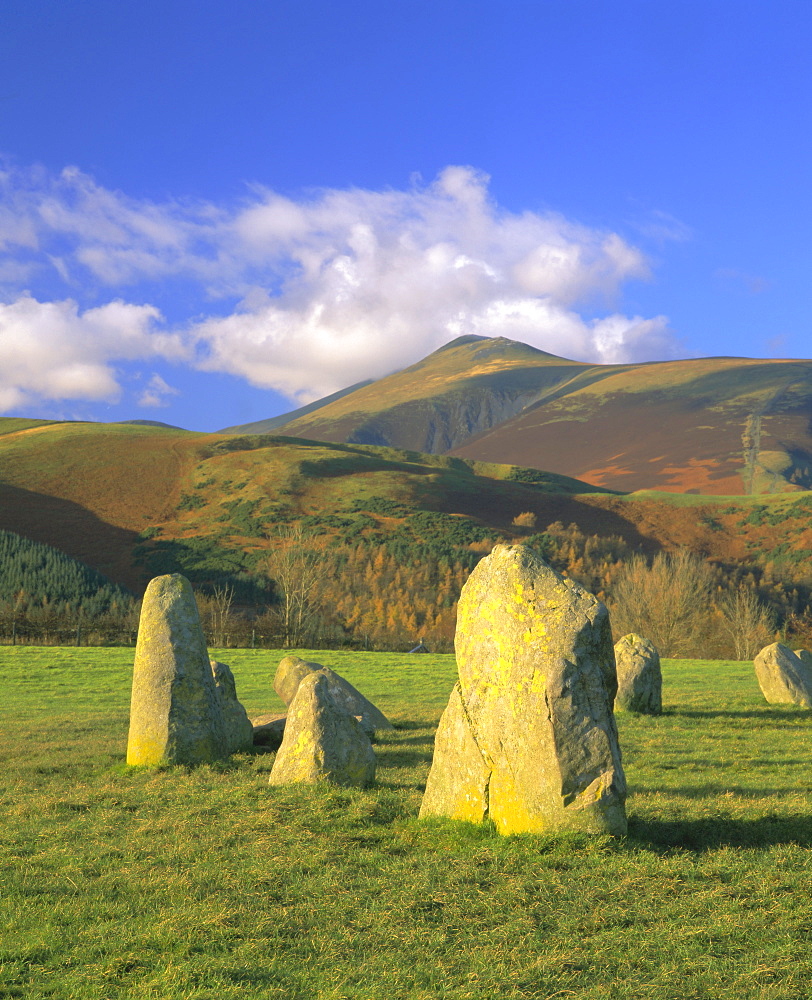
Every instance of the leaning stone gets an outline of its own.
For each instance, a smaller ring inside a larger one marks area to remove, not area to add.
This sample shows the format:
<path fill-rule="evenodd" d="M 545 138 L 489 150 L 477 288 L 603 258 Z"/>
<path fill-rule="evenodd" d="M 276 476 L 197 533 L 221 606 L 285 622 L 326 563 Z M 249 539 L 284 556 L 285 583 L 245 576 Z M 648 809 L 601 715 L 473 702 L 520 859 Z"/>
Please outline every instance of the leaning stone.
<path fill-rule="evenodd" d="M 359 718 L 363 727 L 368 734 L 373 734 L 377 730 L 390 730 L 394 728 L 382 712 L 347 681 L 330 668 L 318 663 L 304 660 L 296 656 L 288 655 L 280 661 L 274 681 L 274 689 L 286 706 L 290 706 L 303 679 L 314 672 L 322 673 L 327 679 L 330 692 L 337 705 L 349 714 Z"/>
<path fill-rule="evenodd" d="M 328 680 L 322 672 L 318 671 L 308 675 L 302 680 L 288 712 L 283 741 L 276 756 L 269 780 L 272 785 L 326 781 L 343 786 L 365 787 L 374 781 L 376 762 L 371 744 L 356 719 L 341 708 L 332 697 Z"/>
<path fill-rule="evenodd" d="M 527 546 L 498 546 L 476 567 L 463 588 L 459 602 L 455 644 L 460 678 L 438 727 L 434 757 L 420 813 L 421 817 L 438 816 L 477 821 L 490 817 L 501 834 L 568 830 L 622 835 L 626 832 L 625 785 L 612 706 L 616 690 L 615 666 L 608 613 L 603 604 L 573 581 L 563 578 Z"/>
<path fill-rule="evenodd" d="M 253 744 L 253 726 L 244 708 L 237 698 L 235 680 L 229 665 L 210 659 L 211 668 L 220 700 L 229 754 L 249 749 Z"/>
<path fill-rule="evenodd" d="M 160 763 L 197 764 L 228 756 L 228 748 L 221 706 L 191 585 L 182 575 L 174 574 L 157 577 L 151 581 L 144 596 L 135 655 L 127 759 L 128 764 L 156 764 Z"/>
<path fill-rule="evenodd" d="M 812 707 L 812 669 L 797 655 L 791 649 L 779 643 L 774 643 L 762 649 L 755 658 L 754 665 L 757 679 L 761 690 L 767 702 L 773 704 L 796 704 L 805 707 Z"/>
<path fill-rule="evenodd" d="M 636 634 L 632 633 L 621 638 L 615 645 L 614 650 L 616 663 L 618 690 L 615 702 L 615 709 L 622 709 L 642 714 L 660 714 L 662 710 L 662 678 L 659 654 L 651 641 Z"/>

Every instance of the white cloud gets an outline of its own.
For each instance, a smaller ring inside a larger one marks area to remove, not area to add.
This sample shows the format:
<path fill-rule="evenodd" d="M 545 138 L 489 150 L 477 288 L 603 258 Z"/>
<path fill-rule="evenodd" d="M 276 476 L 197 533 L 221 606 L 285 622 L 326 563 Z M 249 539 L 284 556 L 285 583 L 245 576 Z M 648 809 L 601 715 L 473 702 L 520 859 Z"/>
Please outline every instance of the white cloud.
<path fill-rule="evenodd" d="M 176 356 L 193 346 L 198 368 L 229 373 L 303 401 L 365 378 L 378 376 L 415 361 L 460 334 L 508 336 L 571 358 L 609 362 L 652 359 L 674 354 L 665 318 L 625 317 L 615 307 L 625 283 L 649 277 L 645 256 L 615 233 L 590 229 L 554 214 L 506 212 L 489 197 L 488 177 L 468 167 L 448 167 L 433 183 L 400 191 L 322 190 L 294 200 L 255 186 L 237 208 L 198 203 L 140 201 L 103 188 L 73 167 L 54 177 L 41 170 L 0 172 L 0 216 L 9 223 L 5 233 L 6 273 L 15 274 L 8 261 L 25 264 L 26 287 L 33 287 L 32 268 L 68 284 L 73 298 L 125 293 L 134 284 L 152 301 L 177 314 L 181 287 L 186 319 L 177 321 L 175 335 L 160 334 L 157 309 L 118 302 L 79 311 L 77 304 L 38 302 L 26 321 L 46 343 L 63 345 L 39 360 L 41 375 L 26 361 L 0 375 L 0 391 L 84 392 L 87 399 L 111 398 L 119 391 L 111 364 L 120 357 Z M 40 319 L 49 308 L 72 333 L 62 338 Z M 141 398 L 156 406 L 167 399 L 166 391 L 154 386 Z M 15 301 L 4 309 L 27 311 Z M 26 339 L 17 325 L 16 343 Z"/>
<path fill-rule="evenodd" d="M 40 302 L 27 294 L 8 304 L 0 304 L 0 413 L 40 399 L 66 400 L 117 401 L 121 391 L 111 362 L 158 356 L 176 358 L 183 357 L 183 348 L 177 335 L 155 332 L 152 327 L 161 317 L 156 307 L 134 305 L 116 301 L 82 312 L 74 300 Z"/>
<path fill-rule="evenodd" d="M 144 407 L 157 408 L 169 406 L 170 397 L 180 395 L 180 391 L 166 382 L 158 373 L 153 373 L 147 385 L 138 398 L 138 405 Z"/>

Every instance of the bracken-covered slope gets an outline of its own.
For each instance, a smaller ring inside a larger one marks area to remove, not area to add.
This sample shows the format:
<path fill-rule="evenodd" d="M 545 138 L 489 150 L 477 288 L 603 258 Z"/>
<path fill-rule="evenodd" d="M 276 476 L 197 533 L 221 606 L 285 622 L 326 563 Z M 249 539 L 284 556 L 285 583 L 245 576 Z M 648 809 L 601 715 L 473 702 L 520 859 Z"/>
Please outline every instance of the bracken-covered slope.
<path fill-rule="evenodd" d="M 622 492 L 643 489 L 714 494 L 753 494 L 790 491 L 812 487 L 812 361 L 712 358 L 631 365 L 594 365 L 569 361 L 503 338 L 462 337 L 415 365 L 349 393 L 277 428 L 284 434 L 322 440 L 379 444 L 545 469 Z"/>
<path fill-rule="evenodd" d="M 540 522 L 573 518 L 578 496 L 593 488 L 563 477 L 452 458 L 366 446 L 341 445 L 270 436 L 201 434 L 140 425 L 47 422 L 0 419 L 0 527 L 58 548 L 137 592 L 177 554 L 182 566 L 211 564 L 211 577 L 251 567 L 242 556 L 266 546 L 265 536 L 281 525 L 309 517 L 330 533 L 332 518 L 356 521 L 365 504 L 395 503 L 408 512 L 427 510 L 476 519 L 484 528 L 503 529 L 521 512 L 536 511 Z M 607 515 L 599 511 L 587 515 L 592 530 L 598 531 Z M 614 528 L 616 518 L 609 516 L 606 529 Z"/>
<path fill-rule="evenodd" d="M 151 576 L 179 570 L 198 584 L 233 582 L 245 603 L 263 603 L 263 564 L 284 530 L 300 530 L 325 553 L 326 582 L 337 604 L 347 590 L 339 559 L 365 552 L 367 561 L 388 551 L 400 578 L 397 600 L 408 603 L 415 575 L 432 563 L 435 576 L 453 563 L 457 577 L 496 541 L 520 541 L 553 526 L 566 549 L 567 525 L 575 525 L 582 538 L 619 538 L 629 550 L 671 550 L 685 546 L 738 573 L 763 572 L 786 589 L 812 586 L 807 554 L 812 546 L 812 493 L 799 492 L 768 497 L 705 497 L 643 492 L 626 496 L 596 489 L 579 481 L 526 468 L 375 446 L 319 442 L 279 436 L 201 434 L 154 427 L 0 419 L 0 528 L 55 546 L 139 594 Z M 577 576 L 579 555 L 574 550 L 565 557 Z M 383 609 L 395 591 L 379 594 Z"/>

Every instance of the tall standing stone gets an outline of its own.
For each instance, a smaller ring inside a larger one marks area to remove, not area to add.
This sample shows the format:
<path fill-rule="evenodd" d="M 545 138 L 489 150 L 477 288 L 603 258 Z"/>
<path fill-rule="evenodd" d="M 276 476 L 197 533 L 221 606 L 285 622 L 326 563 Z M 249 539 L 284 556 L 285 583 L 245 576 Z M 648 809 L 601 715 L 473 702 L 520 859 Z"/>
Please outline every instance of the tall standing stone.
<path fill-rule="evenodd" d="M 337 705 L 331 694 L 328 680 L 322 672 L 312 672 L 303 678 L 289 708 L 282 743 L 278 751 L 269 779 L 270 785 L 327 781 L 338 785 L 364 787 L 374 780 L 376 761 L 372 746 L 358 721 Z"/>
<path fill-rule="evenodd" d="M 812 707 L 812 667 L 789 648 L 780 643 L 773 643 L 763 648 L 754 659 L 754 667 L 760 688 L 767 702 L 774 704 L 797 704 L 807 708 Z"/>
<path fill-rule="evenodd" d="M 527 546 L 497 546 L 472 572 L 460 596 L 455 644 L 460 677 L 438 727 L 433 761 L 420 813 L 421 817 L 440 816 L 476 821 L 490 818 L 502 834 L 566 830 L 622 835 L 626 832 L 625 785 L 612 706 L 616 690 L 615 660 L 606 606 L 574 582 L 563 578 Z"/>
<path fill-rule="evenodd" d="M 229 665 L 211 659 L 210 664 L 220 703 L 228 752 L 233 753 L 252 748 L 254 740 L 254 727 L 243 706 L 237 698 L 235 679 Z"/>
<path fill-rule="evenodd" d="M 178 573 L 154 578 L 147 588 L 142 605 L 134 667 L 127 760 L 127 764 L 151 764 L 166 763 L 196 764 L 227 756 L 228 752 L 221 707 L 194 596 L 189 581 Z"/>
<path fill-rule="evenodd" d="M 662 677 L 659 653 L 652 642 L 634 633 L 630 633 L 619 640 L 614 647 L 616 665 L 618 689 L 614 707 L 642 714 L 660 714 L 662 710 Z"/>

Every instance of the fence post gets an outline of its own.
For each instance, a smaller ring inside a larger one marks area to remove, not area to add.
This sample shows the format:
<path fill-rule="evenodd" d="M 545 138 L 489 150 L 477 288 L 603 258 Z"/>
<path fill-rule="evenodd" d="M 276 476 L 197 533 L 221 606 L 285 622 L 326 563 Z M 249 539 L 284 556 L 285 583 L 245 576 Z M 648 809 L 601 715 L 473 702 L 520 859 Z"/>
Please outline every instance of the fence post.
<path fill-rule="evenodd" d="M 16 645 L 16 622 L 15 620 L 12 624 L 12 645 Z"/>
<path fill-rule="evenodd" d="M 254 649 L 255 647 L 255 629 L 252 629 L 251 648 Z"/>
<path fill-rule="evenodd" d="M 76 645 L 77 647 L 81 645 L 81 627 L 77 625 L 76 634 Z"/>

